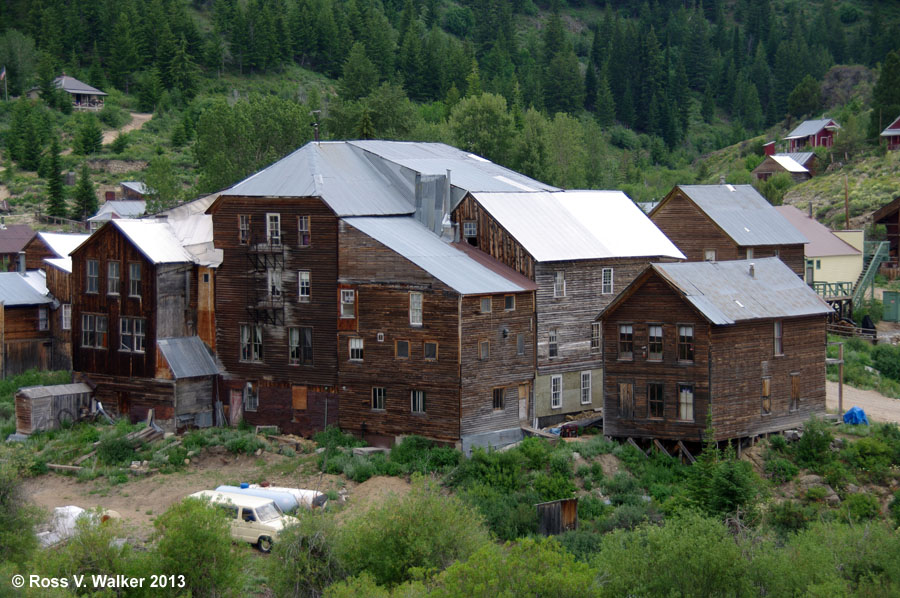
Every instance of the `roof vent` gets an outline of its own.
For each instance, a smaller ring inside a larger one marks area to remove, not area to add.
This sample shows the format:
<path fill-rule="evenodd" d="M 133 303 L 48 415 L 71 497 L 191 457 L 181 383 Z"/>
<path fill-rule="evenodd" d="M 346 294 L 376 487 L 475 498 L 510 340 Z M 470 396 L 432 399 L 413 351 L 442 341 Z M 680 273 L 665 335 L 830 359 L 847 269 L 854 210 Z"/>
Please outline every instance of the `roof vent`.
<path fill-rule="evenodd" d="M 749 276 L 754 279 L 755 279 L 755 263 L 750 263 L 749 268 Z"/>
<path fill-rule="evenodd" d="M 720 184 L 723 185 L 726 183 L 726 179 L 724 174 L 722 175 L 720 175 L 720 179 L 719 180 Z"/>

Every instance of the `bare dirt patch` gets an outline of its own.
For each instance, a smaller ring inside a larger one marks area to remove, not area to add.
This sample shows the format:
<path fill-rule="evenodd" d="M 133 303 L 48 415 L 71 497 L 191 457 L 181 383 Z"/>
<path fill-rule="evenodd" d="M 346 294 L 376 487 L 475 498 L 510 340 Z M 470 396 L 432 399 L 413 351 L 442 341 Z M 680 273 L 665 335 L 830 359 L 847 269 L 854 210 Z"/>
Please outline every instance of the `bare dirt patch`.
<path fill-rule="evenodd" d="M 900 400 L 887 397 L 873 390 L 864 390 L 849 386 L 845 384 L 843 388 L 843 406 L 844 412 L 853 406 L 858 406 L 864 410 L 870 421 L 889 422 L 900 423 Z M 831 411 L 838 411 L 838 383 L 826 381 L 826 401 L 827 409 Z"/>
<path fill-rule="evenodd" d="M 605 477 L 613 477 L 622 470 L 621 462 L 618 457 L 608 453 L 599 455 L 595 460 L 595 461 L 600 463 L 603 473 Z"/>
<path fill-rule="evenodd" d="M 88 161 L 89 167 L 94 170 L 104 171 L 113 174 L 120 174 L 128 172 L 140 171 L 146 169 L 148 162 L 141 160 L 136 160 L 132 161 L 112 159 L 97 159 Z"/>
<path fill-rule="evenodd" d="M 364 482 L 349 489 L 349 505 L 355 510 L 365 510 L 375 505 L 383 503 L 386 498 L 391 495 L 398 497 L 404 496 L 409 492 L 411 487 L 410 483 L 403 478 L 382 476 L 375 476 Z"/>
<path fill-rule="evenodd" d="M 142 128 L 145 123 L 151 119 L 153 115 L 149 113 L 131 113 L 131 121 L 119 129 L 108 130 L 103 133 L 103 145 L 110 144 L 115 139 L 120 132 L 128 132 Z"/>

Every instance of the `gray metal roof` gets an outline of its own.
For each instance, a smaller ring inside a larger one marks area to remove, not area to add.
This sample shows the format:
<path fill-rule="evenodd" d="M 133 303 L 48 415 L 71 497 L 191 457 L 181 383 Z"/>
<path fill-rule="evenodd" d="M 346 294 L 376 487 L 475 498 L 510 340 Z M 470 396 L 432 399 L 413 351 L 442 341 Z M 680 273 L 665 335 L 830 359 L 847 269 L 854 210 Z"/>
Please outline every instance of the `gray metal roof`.
<path fill-rule="evenodd" d="M 114 200 L 106 202 L 100 207 L 95 215 L 88 219 L 90 221 L 104 221 L 112 219 L 114 214 L 115 217 L 124 218 L 138 217 L 144 214 L 146 210 L 146 202 L 142 200 Z"/>
<path fill-rule="evenodd" d="M 817 134 L 822 128 L 841 128 L 833 119 L 827 119 L 807 120 L 799 125 L 787 136 L 783 139 L 790 139 L 803 138 Z"/>
<path fill-rule="evenodd" d="M 803 244 L 809 242 L 794 226 L 775 210 L 773 206 L 750 185 L 729 185 L 682 185 L 678 186 L 691 200 L 739 246 L 756 246 L 798 244 Z"/>
<path fill-rule="evenodd" d="M 829 229 L 793 206 L 784 205 L 774 208 L 787 219 L 811 241 L 804 249 L 804 254 L 807 258 L 812 257 L 843 256 L 860 256 L 860 264 L 862 259 L 860 251 L 837 236 Z"/>
<path fill-rule="evenodd" d="M 52 299 L 45 294 L 40 293 L 24 276 L 16 272 L 0 272 L 0 300 L 6 307 L 34 305 L 42 305 L 51 303 Z"/>
<path fill-rule="evenodd" d="M 54 80 L 56 87 L 70 93 L 80 94 L 107 96 L 108 94 L 85 83 L 70 76 L 62 75 Z"/>
<path fill-rule="evenodd" d="M 499 273 L 496 268 L 490 268 L 457 249 L 426 228 L 413 217 L 366 217 L 344 218 L 345 222 L 381 243 L 463 295 L 522 292 L 530 289 L 515 282 L 516 276 L 505 276 Z"/>
<path fill-rule="evenodd" d="M 897 118 L 881 132 L 880 136 L 893 136 L 900 135 L 900 117 Z"/>
<path fill-rule="evenodd" d="M 791 158 L 800 164 L 805 166 L 808 161 L 815 155 L 814 152 L 790 152 L 786 153 L 776 153 L 775 156 L 787 156 Z"/>
<path fill-rule="evenodd" d="M 728 325 L 747 320 L 796 317 L 829 314 L 832 310 L 821 298 L 777 257 L 754 260 L 742 260 L 710 262 L 656 263 L 650 265 L 654 270 L 712 323 L 718 325 Z M 753 277 L 749 272 L 752 264 L 754 271 Z"/>
<path fill-rule="evenodd" d="M 124 188 L 126 188 L 136 192 L 137 193 L 143 195 L 149 193 L 150 189 L 146 185 L 146 184 L 140 181 L 123 181 L 119 184 Z"/>
<path fill-rule="evenodd" d="M 178 337 L 176 338 L 164 338 L 157 341 L 159 349 L 165 358 L 176 379 L 198 377 L 215 375 L 221 372 L 211 351 L 199 337 Z"/>
<path fill-rule="evenodd" d="M 90 386 L 84 383 L 67 384 L 44 386 L 32 386 L 20 388 L 16 394 L 32 399 L 37 398 L 78 394 L 91 394 L 93 391 Z"/>

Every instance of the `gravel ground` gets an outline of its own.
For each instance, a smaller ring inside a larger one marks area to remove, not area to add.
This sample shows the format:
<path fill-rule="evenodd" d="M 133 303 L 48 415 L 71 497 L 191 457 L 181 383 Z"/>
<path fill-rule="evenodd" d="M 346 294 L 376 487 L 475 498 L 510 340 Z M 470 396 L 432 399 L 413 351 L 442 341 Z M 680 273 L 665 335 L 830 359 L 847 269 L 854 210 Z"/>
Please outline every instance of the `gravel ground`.
<path fill-rule="evenodd" d="M 845 384 L 843 388 L 843 407 L 845 411 L 854 405 L 863 409 L 870 421 L 892 422 L 900 423 L 900 400 L 886 397 L 873 390 L 863 390 L 852 387 Z M 838 383 L 826 381 L 826 404 L 829 411 L 836 412 L 838 408 Z"/>

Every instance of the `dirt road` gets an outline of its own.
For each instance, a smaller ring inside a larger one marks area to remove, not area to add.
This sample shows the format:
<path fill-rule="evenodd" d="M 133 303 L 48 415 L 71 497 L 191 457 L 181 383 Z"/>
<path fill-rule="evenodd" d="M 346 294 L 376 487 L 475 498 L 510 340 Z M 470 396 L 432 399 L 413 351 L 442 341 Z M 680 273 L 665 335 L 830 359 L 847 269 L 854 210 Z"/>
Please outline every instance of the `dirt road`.
<path fill-rule="evenodd" d="M 103 143 L 104 145 L 112 143 L 112 142 L 120 132 L 128 132 L 134 130 L 140 129 L 145 123 L 151 119 L 153 115 L 150 113 L 131 113 L 131 121 L 119 129 L 106 131 L 103 134 Z"/>
<path fill-rule="evenodd" d="M 844 384 L 843 393 L 843 405 L 844 411 L 853 406 L 857 406 L 863 409 L 870 421 L 892 422 L 900 423 L 900 400 L 886 397 L 873 390 L 861 390 Z M 826 395 L 827 409 L 836 413 L 838 406 L 838 383 L 827 381 L 826 386 Z"/>

